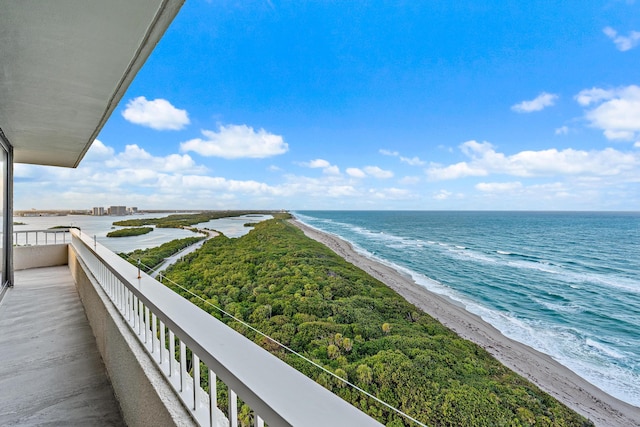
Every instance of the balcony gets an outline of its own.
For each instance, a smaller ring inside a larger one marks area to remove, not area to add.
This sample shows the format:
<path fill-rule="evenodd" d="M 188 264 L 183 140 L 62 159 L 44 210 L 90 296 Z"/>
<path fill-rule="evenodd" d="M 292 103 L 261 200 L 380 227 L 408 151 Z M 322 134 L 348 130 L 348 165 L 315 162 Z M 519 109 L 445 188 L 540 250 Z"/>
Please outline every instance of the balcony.
<path fill-rule="evenodd" d="M 0 424 L 28 424 L 167 425 L 237 426 L 241 425 L 364 426 L 380 424 L 144 273 L 78 230 L 70 230 L 65 236 L 40 238 L 38 242 L 54 244 L 15 247 L 15 287 L 8 290 L 0 305 L 0 387 Z M 218 407 L 216 388 L 226 389 L 229 403 L 223 408 Z M 242 411 L 242 402 L 252 410 Z"/>

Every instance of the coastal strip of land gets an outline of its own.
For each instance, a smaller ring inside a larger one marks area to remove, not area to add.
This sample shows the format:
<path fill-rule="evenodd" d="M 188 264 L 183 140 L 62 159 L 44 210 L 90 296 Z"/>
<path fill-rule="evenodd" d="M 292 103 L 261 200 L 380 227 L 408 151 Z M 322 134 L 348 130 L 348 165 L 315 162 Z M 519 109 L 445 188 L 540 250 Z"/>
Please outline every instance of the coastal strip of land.
<path fill-rule="evenodd" d="M 409 276 L 359 253 L 347 242 L 333 235 L 322 232 L 294 219 L 290 221 L 302 230 L 305 235 L 323 244 L 348 261 L 387 285 L 411 303 L 433 317 L 460 336 L 481 346 L 506 366 L 533 383 L 572 409 L 591 420 L 598 426 L 617 427 L 640 426 L 640 408 L 633 406 L 606 393 L 550 357 L 526 345 L 506 337 L 499 331 L 476 315 L 469 312 L 448 298 L 434 293 L 419 285 Z"/>

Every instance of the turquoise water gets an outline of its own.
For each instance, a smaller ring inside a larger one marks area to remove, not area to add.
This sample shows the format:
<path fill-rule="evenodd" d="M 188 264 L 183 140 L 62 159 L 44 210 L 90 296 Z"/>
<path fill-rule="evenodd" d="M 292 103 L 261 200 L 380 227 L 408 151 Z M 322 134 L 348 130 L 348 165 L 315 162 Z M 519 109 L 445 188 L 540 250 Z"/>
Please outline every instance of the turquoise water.
<path fill-rule="evenodd" d="M 419 285 L 459 301 L 471 312 L 479 315 L 506 335 L 548 354 L 587 380 L 614 396 L 636 406 L 640 406 L 640 213 L 485 212 L 347 211 L 297 211 L 293 215 L 308 225 L 339 236 L 352 243 L 357 250 L 411 274 Z"/>

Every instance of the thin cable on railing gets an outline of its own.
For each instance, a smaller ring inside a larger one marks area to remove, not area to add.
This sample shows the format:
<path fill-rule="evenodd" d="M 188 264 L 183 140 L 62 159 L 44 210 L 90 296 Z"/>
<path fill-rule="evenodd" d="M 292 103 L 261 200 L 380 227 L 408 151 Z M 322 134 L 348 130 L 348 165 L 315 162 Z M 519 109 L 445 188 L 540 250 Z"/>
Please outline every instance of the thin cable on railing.
<path fill-rule="evenodd" d="M 423 427 L 428 427 L 427 425 L 417 420 L 399 409 L 394 407 L 349 381 L 341 377 L 317 363 L 257 329 L 251 325 L 229 313 L 222 308 L 215 305 L 206 300 L 199 295 L 172 280 L 165 276 L 160 276 L 174 285 L 198 299 L 204 303 L 214 308 L 225 315 L 263 337 L 268 339 L 277 345 L 316 367 L 340 381 L 367 396 L 396 413 Z M 153 268 L 146 265 L 138 259 L 125 254 L 127 258 L 133 261 L 138 265 L 142 266 L 148 271 L 153 271 Z"/>

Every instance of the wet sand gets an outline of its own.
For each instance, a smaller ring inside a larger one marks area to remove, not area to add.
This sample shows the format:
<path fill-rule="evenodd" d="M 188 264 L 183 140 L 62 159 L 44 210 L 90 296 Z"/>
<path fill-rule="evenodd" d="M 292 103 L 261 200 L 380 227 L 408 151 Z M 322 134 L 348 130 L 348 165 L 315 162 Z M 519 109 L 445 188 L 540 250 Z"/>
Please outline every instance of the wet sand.
<path fill-rule="evenodd" d="M 396 291 L 408 301 L 433 317 L 460 336 L 482 346 L 499 361 L 563 403 L 592 421 L 598 426 L 619 427 L 640 426 L 640 408 L 633 406 L 611 396 L 582 378 L 550 357 L 526 345 L 508 338 L 478 316 L 469 312 L 448 298 L 434 293 L 419 285 L 409 276 L 356 252 L 349 243 L 337 237 L 320 231 L 295 220 L 290 221 L 299 228 L 309 237 L 325 245 L 349 262 L 355 265 Z"/>

